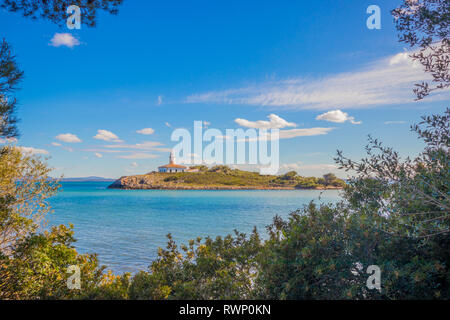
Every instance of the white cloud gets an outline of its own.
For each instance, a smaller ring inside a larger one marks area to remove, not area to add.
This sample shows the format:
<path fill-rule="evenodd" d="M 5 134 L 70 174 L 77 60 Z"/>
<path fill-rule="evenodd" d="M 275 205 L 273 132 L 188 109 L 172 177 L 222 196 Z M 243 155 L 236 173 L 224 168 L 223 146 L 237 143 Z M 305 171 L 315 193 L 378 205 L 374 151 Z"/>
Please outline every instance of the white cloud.
<path fill-rule="evenodd" d="M 57 142 L 52 142 L 51 144 L 54 146 L 59 146 L 57 147 L 62 146 L 62 144 Z"/>
<path fill-rule="evenodd" d="M 412 62 L 406 53 L 401 54 L 382 59 L 369 64 L 364 68 L 350 72 L 334 74 L 321 78 L 294 78 L 276 81 L 270 81 L 241 88 L 210 92 L 190 95 L 186 98 L 185 103 L 208 103 L 235 104 L 278 107 L 297 109 L 307 109 L 324 110 L 336 108 L 344 109 L 355 108 L 365 108 L 396 104 L 415 103 L 412 89 L 415 83 L 426 80 L 430 80 L 431 76 L 423 71 L 422 67 Z M 449 96 L 450 90 L 444 90 L 439 94 L 428 99 L 442 100 Z"/>
<path fill-rule="evenodd" d="M 383 123 L 387 125 L 396 124 L 403 124 L 407 122 L 404 121 L 386 121 Z"/>
<path fill-rule="evenodd" d="M 298 126 L 295 123 L 289 122 L 274 114 L 268 115 L 269 121 L 263 120 L 255 121 L 251 121 L 244 119 L 235 119 L 235 122 L 241 126 L 249 128 L 262 129 L 279 129 L 287 127 L 294 127 Z M 279 139 L 287 139 L 296 137 L 307 136 L 323 135 L 329 132 L 335 128 L 331 128 L 316 127 L 312 128 L 294 129 L 283 130 L 279 130 Z M 266 137 L 262 137 L 262 139 L 272 139 L 269 132 Z M 223 136 L 222 139 L 228 139 L 231 137 Z M 260 139 L 259 137 L 255 139 L 245 139 L 248 140 L 255 140 Z"/>
<path fill-rule="evenodd" d="M 50 45 L 56 47 L 62 46 L 66 46 L 70 48 L 80 45 L 80 44 L 79 40 L 72 36 L 71 34 L 67 33 L 55 33 L 53 37 L 50 41 Z"/>
<path fill-rule="evenodd" d="M 34 148 L 32 147 L 26 147 L 20 146 L 16 148 L 18 148 L 20 149 L 22 153 L 31 154 L 49 154 L 49 152 L 47 150 Z"/>
<path fill-rule="evenodd" d="M 393 56 L 389 59 L 389 65 L 395 65 L 403 63 L 410 61 L 409 60 L 408 54 L 405 52 L 401 53 L 399 53 Z"/>
<path fill-rule="evenodd" d="M 138 167 L 138 163 L 136 162 L 132 162 L 131 165 L 133 167 Z"/>
<path fill-rule="evenodd" d="M 129 159 L 151 159 L 156 158 L 159 156 L 147 153 L 130 153 L 132 154 L 116 156 L 116 158 Z"/>
<path fill-rule="evenodd" d="M 118 136 L 111 132 L 107 130 L 104 130 L 100 129 L 99 131 L 98 129 L 96 136 L 95 134 L 94 139 L 102 140 L 107 141 L 117 142 L 121 142 L 123 141 L 119 139 Z"/>
<path fill-rule="evenodd" d="M 165 121 L 165 125 L 170 128 L 172 127 L 170 123 L 166 122 Z"/>
<path fill-rule="evenodd" d="M 104 156 L 100 153 L 96 152 L 94 154 L 97 158 L 101 158 Z"/>
<path fill-rule="evenodd" d="M 294 123 L 291 123 L 274 114 L 270 114 L 268 117 L 269 121 L 262 120 L 256 121 L 250 121 L 245 119 L 241 119 L 239 118 L 235 119 L 235 122 L 241 126 L 249 128 L 266 129 L 278 129 L 286 127 L 294 127 L 298 126 Z"/>
<path fill-rule="evenodd" d="M 75 134 L 67 133 L 65 134 L 60 134 L 56 136 L 56 139 L 60 141 L 62 141 L 68 143 L 78 143 L 82 142 Z"/>
<path fill-rule="evenodd" d="M 160 94 L 157 99 L 157 105 L 161 105 L 163 101 L 163 98 Z"/>
<path fill-rule="evenodd" d="M 137 133 L 145 135 L 150 135 L 154 133 L 154 129 L 150 128 L 144 128 L 140 130 L 135 131 L 137 132 Z"/>
<path fill-rule="evenodd" d="M 285 130 L 280 130 L 280 139 L 287 139 L 297 137 L 306 136 L 310 136 L 323 135 L 327 134 L 331 131 L 335 129 L 333 128 L 314 127 L 314 128 L 297 129 Z"/>
<path fill-rule="evenodd" d="M 321 120 L 338 123 L 343 123 L 347 121 L 352 123 L 353 124 L 360 124 L 363 122 L 359 121 L 355 121 L 355 118 L 350 116 L 346 113 L 342 111 L 337 109 L 338 110 L 332 110 L 319 115 L 316 118 L 316 120 Z"/>

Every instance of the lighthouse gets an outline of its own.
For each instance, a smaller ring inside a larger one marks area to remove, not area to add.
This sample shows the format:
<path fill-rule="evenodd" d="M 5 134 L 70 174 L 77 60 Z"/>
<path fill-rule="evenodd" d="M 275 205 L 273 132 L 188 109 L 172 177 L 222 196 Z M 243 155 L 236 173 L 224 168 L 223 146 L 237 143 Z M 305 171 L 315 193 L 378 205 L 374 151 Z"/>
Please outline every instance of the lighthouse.
<path fill-rule="evenodd" d="M 158 172 L 163 173 L 170 173 L 185 172 L 187 168 L 186 166 L 176 164 L 175 161 L 175 157 L 173 154 L 173 152 L 171 152 L 169 156 L 169 164 L 161 166 L 158 167 Z"/>

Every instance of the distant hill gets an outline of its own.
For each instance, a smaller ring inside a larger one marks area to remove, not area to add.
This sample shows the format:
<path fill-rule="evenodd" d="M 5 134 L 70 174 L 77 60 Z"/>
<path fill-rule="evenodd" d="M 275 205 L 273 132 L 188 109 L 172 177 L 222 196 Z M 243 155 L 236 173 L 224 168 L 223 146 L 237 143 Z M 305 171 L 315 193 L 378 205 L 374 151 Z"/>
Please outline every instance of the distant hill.
<path fill-rule="evenodd" d="M 103 181 L 107 182 L 111 181 L 115 181 L 116 179 L 107 178 L 94 176 L 88 176 L 90 177 L 86 177 L 64 178 L 59 181 L 67 182 L 71 182 L 69 181 L 76 182 L 95 181 Z"/>

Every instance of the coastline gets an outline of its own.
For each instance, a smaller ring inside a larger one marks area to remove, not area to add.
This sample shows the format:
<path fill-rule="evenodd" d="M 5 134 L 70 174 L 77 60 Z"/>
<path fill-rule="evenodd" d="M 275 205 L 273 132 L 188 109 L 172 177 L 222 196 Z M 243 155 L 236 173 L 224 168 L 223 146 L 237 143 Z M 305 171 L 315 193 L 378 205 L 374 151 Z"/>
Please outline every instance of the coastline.
<path fill-rule="evenodd" d="M 168 174 L 151 173 L 146 175 L 124 176 L 118 179 L 108 186 L 108 189 L 135 190 L 337 190 L 344 189 L 341 187 L 331 186 L 309 187 L 282 186 L 254 185 L 236 185 L 214 184 L 207 185 L 201 184 L 191 184 L 175 182 L 171 180 L 167 181 Z"/>

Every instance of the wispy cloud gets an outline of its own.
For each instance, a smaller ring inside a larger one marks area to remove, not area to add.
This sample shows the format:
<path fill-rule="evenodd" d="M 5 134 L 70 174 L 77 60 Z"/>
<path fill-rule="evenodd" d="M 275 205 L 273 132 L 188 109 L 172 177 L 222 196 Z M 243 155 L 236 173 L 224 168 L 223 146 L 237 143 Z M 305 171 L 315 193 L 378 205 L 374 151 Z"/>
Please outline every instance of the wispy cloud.
<path fill-rule="evenodd" d="M 66 134 L 60 134 L 56 136 L 56 139 L 60 141 L 62 141 L 68 143 L 78 143 L 82 142 L 81 139 L 80 139 L 74 134 L 68 133 L 64 133 Z"/>
<path fill-rule="evenodd" d="M 120 154 L 115 156 L 116 158 L 129 159 L 147 159 L 156 158 L 159 156 L 148 152 L 169 152 L 172 150 L 169 148 L 164 148 L 162 143 L 154 141 L 144 141 L 144 142 L 133 144 L 120 144 L 122 143 L 101 146 L 103 148 L 87 149 L 83 149 L 82 151 L 92 152 L 101 154 L 102 153 L 111 153 Z"/>
<path fill-rule="evenodd" d="M 92 138 L 105 141 L 118 142 L 124 142 L 118 138 L 119 137 L 110 131 L 106 130 L 99 129 L 101 130 L 98 130 L 96 135 Z"/>
<path fill-rule="evenodd" d="M 412 89 L 415 83 L 424 80 L 430 80 L 430 75 L 424 73 L 421 66 L 413 62 L 406 53 L 401 53 L 394 56 L 379 60 L 353 72 L 341 73 L 321 78 L 294 78 L 257 84 L 240 88 L 189 95 L 185 100 L 186 103 L 205 103 L 236 104 L 304 109 L 326 110 L 334 109 L 365 108 L 404 103 L 412 103 L 414 99 Z M 431 99 L 443 99 L 448 96 L 449 89 L 436 96 Z"/>
<path fill-rule="evenodd" d="M 83 149 L 80 151 L 92 152 L 95 154 L 111 153 L 116 154 L 115 158 L 130 159 L 147 159 L 156 158 L 159 156 L 148 152 L 169 152 L 172 150 L 169 148 L 161 147 L 165 145 L 155 141 L 144 141 L 144 142 L 133 144 L 127 144 L 119 143 L 115 144 L 105 145 L 100 148 L 93 148 Z"/>
<path fill-rule="evenodd" d="M 163 96 L 161 95 L 159 95 L 157 99 L 157 105 L 161 105 L 163 102 Z"/>
<path fill-rule="evenodd" d="M 315 120 L 322 120 L 330 122 L 339 123 L 343 123 L 347 121 L 353 124 L 360 124 L 363 122 L 359 121 L 355 121 L 355 118 L 342 111 L 338 109 L 326 112 L 317 116 Z"/>
<path fill-rule="evenodd" d="M 155 141 L 146 141 L 144 142 L 133 144 L 122 144 L 106 145 L 103 147 L 108 148 L 115 148 L 126 149 L 145 150 L 159 150 L 157 149 L 165 144 Z"/>
<path fill-rule="evenodd" d="M 385 121 L 384 124 L 387 125 L 399 124 L 403 124 L 407 122 L 403 121 L 399 120 L 401 121 Z"/>
<path fill-rule="evenodd" d="M 71 34 L 67 33 L 55 33 L 49 44 L 50 45 L 55 47 L 64 46 L 71 48 L 80 45 L 80 44 L 79 40 L 72 36 Z"/>
<path fill-rule="evenodd" d="M 109 153 L 118 153 L 127 152 L 125 151 L 120 150 L 116 150 L 97 148 L 91 149 L 93 148 L 89 148 L 87 149 L 81 149 L 81 151 L 88 152 Z"/>
<path fill-rule="evenodd" d="M 116 158 L 129 159 L 149 159 L 158 158 L 158 156 L 153 154 L 145 153 L 131 153 L 131 154 L 116 156 Z"/>
<path fill-rule="evenodd" d="M 311 136 L 324 135 L 335 129 L 335 128 L 314 127 L 314 128 L 297 129 L 285 130 L 280 130 L 280 139 L 287 139 L 297 137 L 307 136 Z"/>
<path fill-rule="evenodd" d="M 100 153 L 96 152 L 94 154 L 97 158 L 101 158 L 104 156 Z"/>

